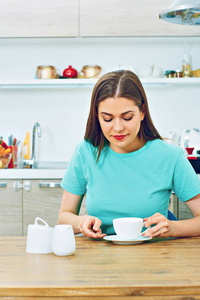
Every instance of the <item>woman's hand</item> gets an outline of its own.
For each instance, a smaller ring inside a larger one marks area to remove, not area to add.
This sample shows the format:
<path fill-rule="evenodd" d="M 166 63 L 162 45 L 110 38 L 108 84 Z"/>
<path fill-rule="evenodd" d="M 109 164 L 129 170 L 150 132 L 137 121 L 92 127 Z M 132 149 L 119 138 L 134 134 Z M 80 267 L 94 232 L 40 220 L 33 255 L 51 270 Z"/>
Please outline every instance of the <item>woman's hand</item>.
<path fill-rule="evenodd" d="M 100 239 L 107 235 L 105 234 L 103 234 L 100 227 L 102 223 L 101 220 L 95 217 L 91 216 L 85 216 L 80 224 L 80 231 L 84 237 L 94 238 L 99 239 Z"/>
<path fill-rule="evenodd" d="M 144 226 L 148 228 L 149 227 L 153 225 L 155 225 L 144 232 L 143 236 L 156 237 L 175 237 L 175 223 L 178 221 L 171 221 L 166 218 L 166 217 L 159 213 L 155 213 L 155 214 L 149 217 L 144 219 Z"/>

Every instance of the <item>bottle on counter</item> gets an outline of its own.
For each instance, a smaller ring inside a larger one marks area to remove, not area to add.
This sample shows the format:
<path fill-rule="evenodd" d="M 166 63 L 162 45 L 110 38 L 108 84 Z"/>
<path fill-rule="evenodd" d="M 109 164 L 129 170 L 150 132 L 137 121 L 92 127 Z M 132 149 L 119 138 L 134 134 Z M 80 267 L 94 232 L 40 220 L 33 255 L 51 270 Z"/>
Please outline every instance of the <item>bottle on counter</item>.
<path fill-rule="evenodd" d="M 188 78 L 191 77 L 191 55 L 189 53 L 185 53 L 183 57 L 182 65 L 183 77 L 184 77 Z"/>

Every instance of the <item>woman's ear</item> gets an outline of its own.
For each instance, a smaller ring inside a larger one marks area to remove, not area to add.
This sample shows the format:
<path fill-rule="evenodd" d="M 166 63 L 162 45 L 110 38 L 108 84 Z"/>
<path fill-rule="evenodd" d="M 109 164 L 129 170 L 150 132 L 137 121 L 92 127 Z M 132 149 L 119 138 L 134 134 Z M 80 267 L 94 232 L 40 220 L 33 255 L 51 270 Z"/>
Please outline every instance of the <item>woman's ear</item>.
<path fill-rule="evenodd" d="M 141 113 L 141 121 L 144 120 L 145 114 L 145 105 L 143 103 Z"/>

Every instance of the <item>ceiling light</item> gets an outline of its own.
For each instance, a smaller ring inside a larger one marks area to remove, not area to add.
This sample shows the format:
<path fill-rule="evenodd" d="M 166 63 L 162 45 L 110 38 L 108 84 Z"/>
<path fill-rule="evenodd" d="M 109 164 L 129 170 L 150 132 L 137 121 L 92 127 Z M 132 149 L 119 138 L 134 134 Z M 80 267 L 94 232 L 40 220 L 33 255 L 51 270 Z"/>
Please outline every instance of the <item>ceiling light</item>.
<path fill-rule="evenodd" d="M 176 0 L 165 10 L 159 14 L 159 18 L 160 18 L 165 21 L 172 23 L 186 25 L 200 25 L 200 0 Z"/>

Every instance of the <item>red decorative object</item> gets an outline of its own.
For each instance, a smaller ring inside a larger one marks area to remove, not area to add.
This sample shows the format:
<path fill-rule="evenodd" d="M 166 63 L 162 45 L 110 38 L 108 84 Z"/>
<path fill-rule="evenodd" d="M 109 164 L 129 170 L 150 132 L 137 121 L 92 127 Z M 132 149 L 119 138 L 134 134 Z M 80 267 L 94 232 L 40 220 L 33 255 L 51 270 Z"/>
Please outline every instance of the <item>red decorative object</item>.
<path fill-rule="evenodd" d="M 70 64 L 69 67 L 64 70 L 63 73 L 63 77 L 70 78 L 76 78 L 78 77 L 78 73 L 76 69 L 72 68 L 72 67 Z"/>
<path fill-rule="evenodd" d="M 188 155 L 192 155 L 194 148 L 195 147 L 187 147 L 185 148 L 188 154 Z"/>

